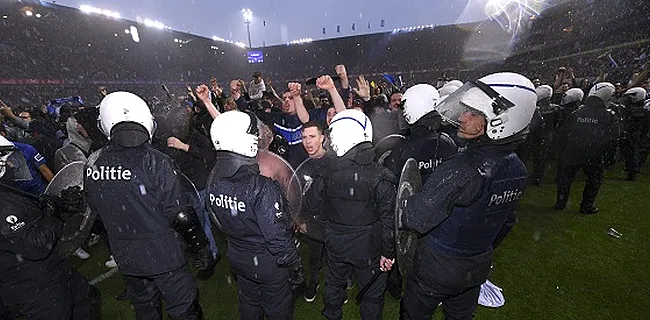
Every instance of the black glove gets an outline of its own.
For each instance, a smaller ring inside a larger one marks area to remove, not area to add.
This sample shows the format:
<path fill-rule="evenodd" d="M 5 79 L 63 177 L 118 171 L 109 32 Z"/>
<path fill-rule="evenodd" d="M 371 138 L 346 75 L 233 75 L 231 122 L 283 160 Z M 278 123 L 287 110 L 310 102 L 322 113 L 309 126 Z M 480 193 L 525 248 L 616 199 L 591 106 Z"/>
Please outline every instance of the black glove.
<path fill-rule="evenodd" d="M 206 271 L 210 269 L 216 265 L 216 261 L 213 256 L 211 250 L 210 252 L 209 245 L 193 253 L 193 265 L 197 270 L 202 271 Z"/>
<path fill-rule="evenodd" d="M 291 268 L 289 276 L 289 280 L 290 284 L 294 287 L 298 286 L 304 282 L 306 277 L 301 263 L 298 263 L 292 266 L 291 267 Z"/>
<path fill-rule="evenodd" d="M 294 287 L 299 285 L 304 282 L 305 278 L 303 267 L 297 249 L 295 249 L 290 252 L 277 260 L 277 265 L 281 267 L 288 267 L 290 270 L 289 281 Z"/>
<path fill-rule="evenodd" d="M 61 209 L 66 212 L 71 213 L 82 213 L 86 212 L 87 206 L 86 202 L 85 197 L 82 190 L 80 186 L 72 186 L 63 190 L 60 197 L 61 203 Z"/>
<path fill-rule="evenodd" d="M 61 219 L 61 198 L 58 196 L 46 194 L 42 194 L 39 198 L 39 206 L 43 212 L 45 216 L 54 217 Z"/>
<path fill-rule="evenodd" d="M 287 141 L 282 135 L 278 134 L 276 134 L 268 148 L 269 150 L 270 151 L 275 153 L 280 156 L 284 155 L 287 151 L 289 145 Z"/>

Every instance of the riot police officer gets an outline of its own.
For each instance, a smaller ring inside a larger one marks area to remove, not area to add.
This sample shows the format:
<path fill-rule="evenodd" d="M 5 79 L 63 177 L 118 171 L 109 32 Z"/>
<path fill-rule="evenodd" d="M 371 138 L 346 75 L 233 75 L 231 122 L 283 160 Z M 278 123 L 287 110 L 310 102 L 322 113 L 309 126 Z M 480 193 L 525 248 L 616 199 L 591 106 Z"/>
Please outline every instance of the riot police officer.
<path fill-rule="evenodd" d="M 543 121 L 542 127 L 538 130 L 530 133 L 532 153 L 534 165 L 534 171 L 531 180 L 534 185 L 540 185 L 544 177 L 548 159 L 554 156 L 552 147 L 555 133 L 559 120 L 559 106 L 550 102 L 553 95 L 553 89 L 548 85 L 542 85 L 536 88 L 537 98 L 537 108 Z"/>
<path fill-rule="evenodd" d="M 458 148 L 454 141 L 445 133 L 439 131 L 441 123 L 441 117 L 434 109 L 435 104 L 439 101 L 440 97 L 437 88 L 427 84 L 418 84 L 408 89 L 402 99 L 402 108 L 405 120 L 408 125 L 403 142 L 397 145 L 382 162 L 396 177 L 401 175 L 402 168 L 409 158 L 413 158 L 417 161 L 423 184 L 440 163 L 458 152 Z M 387 291 L 396 299 L 400 299 L 402 288 L 402 279 L 396 264 L 389 273 L 387 284 Z M 453 92 L 458 88 L 448 84 L 443 89 L 448 88 L 444 91 Z"/>
<path fill-rule="evenodd" d="M 62 215 L 85 211 L 85 203 L 77 201 L 83 197 L 80 191 L 64 193 L 63 198 L 58 201 L 40 201 L 29 193 L 15 189 L 5 184 L 11 180 L 19 180 L 31 177 L 29 169 L 20 151 L 4 137 L 0 136 L 0 205 L 3 209 L 0 224 L 0 300 L 12 313 L 22 315 L 30 319 L 80 319 L 99 319 L 99 292 L 93 287 L 74 269 L 68 266 L 58 251 L 57 242 L 62 232 Z M 9 316 L 1 313 L 0 316 Z"/>
<path fill-rule="evenodd" d="M 559 210 L 565 209 L 568 201 L 570 189 L 575 175 L 580 168 L 587 174 L 587 180 L 583 192 L 582 201 L 580 205 L 580 213 L 593 214 L 599 212 L 594 202 L 602 182 L 607 163 L 614 158 L 619 136 L 619 119 L 615 112 L 606 107 L 613 96 L 616 88 L 610 83 L 602 82 L 593 86 L 583 106 L 572 114 L 567 121 L 560 140 L 564 142 L 558 158 L 557 187 L 557 201 L 555 207 Z"/>
<path fill-rule="evenodd" d="M 582 105 L 582 101 L 584 97 L 584 93 L 582 89 L 578 88 L 573 88 L 566 91 L 561 98 L 560 107 L 558 127 L 558 133 L 560 132 L 570 115 L 575 111 Z"/>
<path fill-rule="evenodd" d="M 443 119 L 458 126 L 458 136 L 469 141 L 466 151 L 457 154 L 441 164 L 433 172 L 420 192 L 408 199 L 403 223 L 405 227 L 415 231 L 423 236 L 418 246 L 401 307 L 401 319 L 429 319 L 441 302 L 448 319 L 470 319 L 477 304 L 480 288 L 487 278 L 492 262 L 493 252 L 514 224 L 516 207 L 526 187 L 526 168 L 513 151 L 524 138 L 535 108 L 536 94 L 532 82 L 523 76 L 512 73 L 497 73 L 466 83 L 436 107 Z"/>
<path fill-rule="evenodd" d="M 195 257 L 194 266 L 201 271 L 212 267 L 214 259 L 198 219 L 181 184 L 179 173 L 168 156 L 154 149 L 150 143 L 155 127 L 154 120 L 147 105 L 140 97 L 128 92 L 115 92 L 105 96 L 100 105 L 99 118 L 101 129 L 109 139 L 109 144 L 95 152 L 89 157 L 84 174 L 84 184 L 89 206 L 100 215 L 107 232 L 109 243 L 120 271 L 124 276 L 128 295 L 134 308 L 137 319 L 162 319 L 160 307 L 160 296 L 164 299 L 166 312 L 174 319 L 202 319 L 202 311 L 198 301 L 197 289 L 193 277 L 188 269 L 182 246 L 182 237 Z"/>
<path fill-rule="evenodd" d="M 313 215 L 325 217 L 325 245 L 328 262 L 328 267 L 325 282 L 323 315 L 329 319 L 342 319 L 342 307 L 346 298 L 345 288 L 351 273 L 361 289 L 367 285 L 375 273 L 390 270 L 394 259 L 394 207 L 396 188 L 396 179 L 390 171 L 375 162 L 372 141 L 372 123 L 360 110 L 346 110 L 336 114 L 331 123 L 329 135 L 332 148 L 337 157 L 320 175 L 316 176 L 305 198 L 308 208 Z M 383 308 L 383 294 L 386 283 L 386 275 L 382 274 L 370 286 L 360 302 L 361 319 L 380 319 Z"/>
<path fill-rule="evenodd" d="M 413 157 L 418 163 L 423 183 L 425 181 L 437 165 L 457 152 L 458 148 L 455 143 L 447 134 L 438 131 L 441 123 L 441 116 L 433 109 L 440 97 L 435 87 L 427 84 L 418 84 L 408 89 L 403 97 L 403 112 L 405 120 L 408 125 L 405 135 L 405 141 L 394 150 L 384 159 L 383 164 L 388 167 L 395 176 L 399 176 L 406 160 Z"/>
<path fill-rule="evenodd" d="M 623 110 L 623 126 L 625 133 L 625 137 L 623 142 L 624 148 L 622 148 L 623 155 L 625 159 L 625 168 L 628 180 L 635 181 L 640 170 L 641 156 L 641 151 L 642 143 L 650 130 L 650 112 L 644 109 L 646 90 L 640 87 L 636 87 L 628 90 L 624 93 L 622 100 L 625 107 Z"/>
<path fill-rule="evenodd" d="M 216 117 L 211 127 L 211 138 L 217 153 L 216 164 L 209 177 L 206 187 L 207 198 L 206 207 L 216 220 L 221 230 L 227 235 L 228 245 L 228 256 L 231 267 L 236 276 L 239 293 L 239 307 L 240 319 L 261 319 L 264 314 L 270 319 L 292 319 L 292 285 L 297 285 L 303 282 L 304 278 L 300 256 L 294 243 L 295 239 L 282 191 L 279 185 L 269 178 L 262 176 L 256 158 L 258 151 L 258 120 L 253 114 L 236 111 L 230 111 Z"/>

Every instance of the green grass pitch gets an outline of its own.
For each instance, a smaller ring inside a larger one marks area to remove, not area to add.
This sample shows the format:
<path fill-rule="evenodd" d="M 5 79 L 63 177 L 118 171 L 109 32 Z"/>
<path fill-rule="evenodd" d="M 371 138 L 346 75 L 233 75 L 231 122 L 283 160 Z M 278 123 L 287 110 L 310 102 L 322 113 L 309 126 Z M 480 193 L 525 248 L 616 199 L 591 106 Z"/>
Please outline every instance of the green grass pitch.
<path fill-rule="evenodd" d="M 495 309 L 478 307 L 475 319 L 643 319 L 650 314 L 650 232 L 650 178 L 644 174 L 635 182 L 626 181 L 619 165 L 608 173 L 596 202 L 601 212 L 596 215 L 582 215 L 577 213 L 585 177 L 579 176 L 573 186 L 568 208 L 563 212 L 552 209 L 555 199 L 555 185 L 549 182 L 539 187 L 529 186 L 519 206 L 519 221 L 496 253 L 490 280 L 502 288 L 506 301 L 503 307 Z M 206 319 L 238 319 L 236 284 L 230 274 L 227 259 L 222 259 L 213 277 L 205 281 L 197 281 L 202 305 Z M 98 283 L 98 287 L 102 293 L 102 311 L 104 319 L 134 319 L 134 314 L 128 301 L 118 301 L 113 298 L 124 286 L 119 274 Z M 108 271 L 104 264 L 109 254 L 101 244 L 89 249 L 92 257 L 84 262 L 72 257 L 71 262 L 90 280 Z M 296 304 L 295 319 L 319 319 L 323 303 L 322 286 L 314 303 L 306 303 L 300 294 Z M 386 293 L 384 319 L 398 319 L 399 302 Z M 344 306 L 344 319 L 359 319 L 358 307 L 352 301 L 359 288 L 348 292 L 351 301 Z M 614 228 L 623 234 L 620 240 L 607 235 L 608 228 Z M 225 252 L 224 235 L 217 233 L 219 250 Z M 442 320 L 442 311 L 440 307 L 433 318 Z M 300 248 L 306 262 L 306 244 Z M 547 172 L 547 180 L 551 181 L 554 172 Z M 643 171 L 650 172 L 647 165 Z"/>

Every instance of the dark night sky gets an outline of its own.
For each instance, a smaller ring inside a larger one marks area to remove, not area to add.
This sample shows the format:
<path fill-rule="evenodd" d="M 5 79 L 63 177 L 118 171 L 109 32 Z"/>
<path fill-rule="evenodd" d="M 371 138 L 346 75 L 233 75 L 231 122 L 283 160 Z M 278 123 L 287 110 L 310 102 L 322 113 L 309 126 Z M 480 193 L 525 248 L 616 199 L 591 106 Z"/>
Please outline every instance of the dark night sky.
<path fill-rule="evenodd" d="M 138 17 L 160 21 L 176 30 L 209 37 L 214 36 L 247 43 L 246 29 L 241 12 L 244 7 L 253 10 L 254 17 L 251 27 L 252 46 L 270 45 L 282 43 L 301 38 L 321 39 L 359 34 L 390 31 L 397 28 L 429 24 L 447 24 L 480 20 L 485 18 L 484 9 L 487 0 L 392 0 L 370 1 L 328 0 L 314 1 L 274 0 L 223 1 L 217 0 L 57 0 L 58 4 L 74 7 L 84 4 L 119 12 L 123 18 L 134 20 Z M 336 33 L 336 25 L 341 25 L 341 33 Z M 380 28 L 379 23 L 385 19 L 385 28 Z M 351 31 L 352 23 L 356 23 L 356 31 Z M 327 35 L 322 34 L 322 28 L 327 28 Z M 372 29 L 367 29 L 370 21 Z"/>

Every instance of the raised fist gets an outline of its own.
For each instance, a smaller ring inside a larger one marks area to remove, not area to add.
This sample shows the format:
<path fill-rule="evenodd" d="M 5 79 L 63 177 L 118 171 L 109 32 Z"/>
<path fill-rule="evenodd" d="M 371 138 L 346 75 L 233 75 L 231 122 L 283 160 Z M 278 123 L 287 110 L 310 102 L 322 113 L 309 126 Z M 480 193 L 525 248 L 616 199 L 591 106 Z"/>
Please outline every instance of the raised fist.
<path fill-rule="evenodd" d="M 292 82 L 288 84 L 288 88 L 293 98 L 302 96 L 301 95 L 301 84 L 299 83 Z"/>
<path fill-rule="evenodd" d="M 196 89 L 196 94 L 199 99 L 203 101 L 210 100 L 210 91 L 206 85 L 199 85 Z"/>
<path fill-rule="evenodd" d="M 325 75 L 318 78 L 316 82 L 318 88 L 322 89 L 323 90 L 330 90 L 335 89 L 335 85 L 333 80 L 329 75 Z"/>

